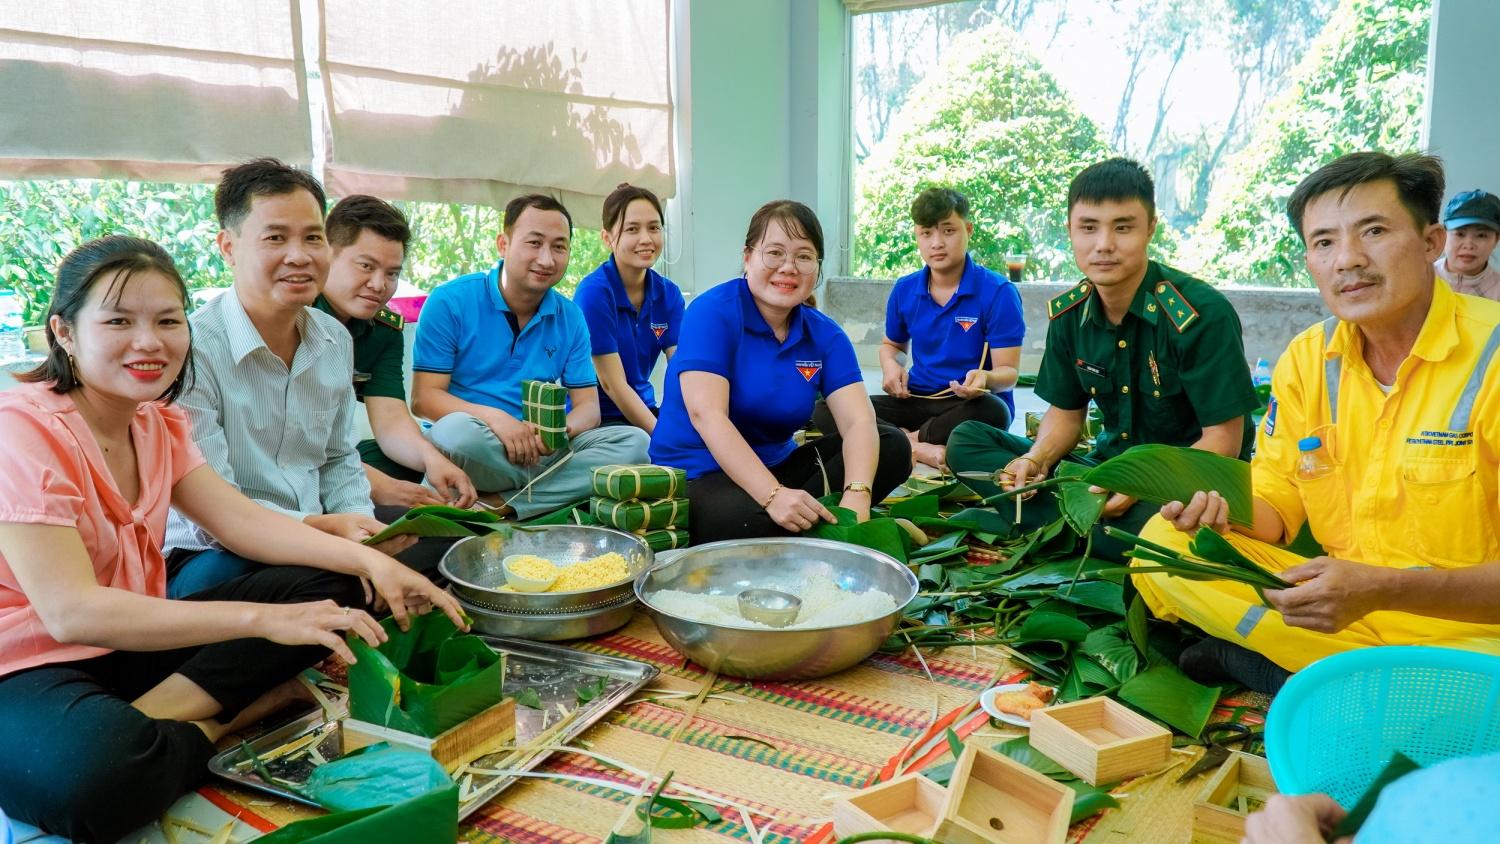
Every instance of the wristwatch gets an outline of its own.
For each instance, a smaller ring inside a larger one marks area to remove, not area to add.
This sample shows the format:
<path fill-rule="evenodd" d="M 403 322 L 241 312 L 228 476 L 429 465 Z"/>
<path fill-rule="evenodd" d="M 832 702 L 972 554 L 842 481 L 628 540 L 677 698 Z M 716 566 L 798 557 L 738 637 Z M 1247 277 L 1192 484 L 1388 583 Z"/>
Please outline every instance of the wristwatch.
<path fill-rule="evenodd" d="M 854 482 L 846 485 L 843 490 L 845 493 L 852 492 L 857 492 L 872 493 L 871 487 L 867 484 L 858 482 Z"/>

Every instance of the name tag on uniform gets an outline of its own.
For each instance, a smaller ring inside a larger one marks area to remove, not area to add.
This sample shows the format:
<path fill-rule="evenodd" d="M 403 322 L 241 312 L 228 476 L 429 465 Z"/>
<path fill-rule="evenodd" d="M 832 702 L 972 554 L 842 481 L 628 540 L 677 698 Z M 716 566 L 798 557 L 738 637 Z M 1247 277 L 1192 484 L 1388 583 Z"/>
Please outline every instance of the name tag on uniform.
<path fill-rule="evenodd" d="M 1079 358 L 1075 360 L 1077 369 L 1100 378 L 1106 378 L 1107 374 L 1106 370 L 1096 365 Z"/>

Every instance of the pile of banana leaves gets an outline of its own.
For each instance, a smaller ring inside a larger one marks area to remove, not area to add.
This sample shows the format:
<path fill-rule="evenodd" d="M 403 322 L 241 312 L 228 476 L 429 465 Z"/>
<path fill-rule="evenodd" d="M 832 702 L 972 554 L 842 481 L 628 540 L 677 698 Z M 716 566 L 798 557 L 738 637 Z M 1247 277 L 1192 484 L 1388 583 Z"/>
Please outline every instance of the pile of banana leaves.
<path fill-rule="evenodd" d="M 964 506 L 976 498 L 958 480 L 908 484 L 905 497 L 890 499 L 867 522 L 856 524 L 850 514 L 840 513 L 840 524 L 819 526 L 809 534 L 872 547 L 907 563 L 919 578 L 920 592 L 884 649 L 889 652 L 977 645 L 999 645 L 1043 682 L 1056 686 L 1060 702 L 1107 694 L 1187 736 L 1199 737 L 1222 690 L 1192 681 L 1176 667 L 1180 650 L 1203 635 L 1189 627 L 1154 620 L 1119 562 L 1096 559 L 1089 553 L 1106 496 L 1088 491 L 1095 484 L 1157 503 L 1190 498 L 1194 491 L 1217 490 L 1229 500 L 1232 521 L 1244 520 L 1250 509 L 1249 465 L 1196 450 L 1142 445 L 1093 468 L 1064 462 L 1048 485 L 1058 498 L 1060 517 L 1033 531 L 1018 533 L 1010 507 Z M 1186 554 L 1147 544 L 1129 534 L 1114 534 L 1137 547 L 1129 553 L 1149 562 L 1154 575 L 1230 579 L 1272 589 L 1275 578 L 1237 555 L 1218 535 L 1205 532 Z M 971 564 L 967 553 L 973 544 L 999 553 L 995 563 Z"/>

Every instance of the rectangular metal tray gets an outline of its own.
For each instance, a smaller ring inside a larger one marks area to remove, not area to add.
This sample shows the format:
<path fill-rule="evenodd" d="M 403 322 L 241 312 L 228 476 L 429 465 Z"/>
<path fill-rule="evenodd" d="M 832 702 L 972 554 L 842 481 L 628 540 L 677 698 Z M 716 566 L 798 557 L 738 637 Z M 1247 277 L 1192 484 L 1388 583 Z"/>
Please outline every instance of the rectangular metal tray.
<path fill-rule="evenodd" d="M 579 708 L 575 691 L 580 687 L 607 677 L 604 693 L 583 704 L 580 711 L 556 736 L 552 743 L 564 744 L 588 728 L 660 674 L 656 667 L 626 659 L 582 652 L 557 645 L 487 636 L 480 636 L 493 650 L 507 655 L 504 687 L 512 695 L 528 688 L 538 692 L 542 709 L 516 706 L 517 745 L 523 745 L 564 717 L 562 711 Z M 273 777 L 301 785 L 318 763 L 313 754 L 300 749 L 303 742 L 313 747 L 325 763 L 342 756 L 341 719 L 345 712 L 335 712 L 331 718 L 320 709 L 297 718 L 248 742 L 250 749 L 263 760 Z M 308 800 L 285 788 L 264 781 L 251 770 L 249 757 L 238 745 L 214 755 L 209 764 L 210 772 L 238 784 L 312 806 Z M 459 818 L 465 818 L 519 779 L 513 776 L 494 779 L 477 786 L 459 808 Z M 530 771 L 551 755 L 551 751 L 540 751 L 510 767 L 523 771 Z M 492 765 L 512 752 L 506 751 L 477 759 L 475 766 Z"/>

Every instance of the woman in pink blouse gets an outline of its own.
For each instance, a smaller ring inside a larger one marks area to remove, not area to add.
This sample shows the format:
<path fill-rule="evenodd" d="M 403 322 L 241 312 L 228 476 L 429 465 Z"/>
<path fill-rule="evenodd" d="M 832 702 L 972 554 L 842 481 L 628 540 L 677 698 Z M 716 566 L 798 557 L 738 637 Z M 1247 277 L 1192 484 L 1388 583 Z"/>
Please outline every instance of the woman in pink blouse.
<path fill-rule="evenodd" d="M 183 413 L 171 404 L 191 377 L 185 287 L 171 259 L 157 244 L 135 238 L 108 237 L 77 248 L 62 261 L 48 317 L 49 358 L 0 399 L 0 806 L 13 817 L 80 841 L 112 841 L 154 818 L 201 778 L 217 739 L 283 704 L 296 673 L 334 651 L 349 661 L 346 632 L 377 645 L 384 635 L 364 606 L 364 577 L 405 625 L 409 613 L 441 608 L 459 622 L 456 603 L 430 582 L 378 552 L 316 530 L 251 502 L 204 465 Z M 169 506 L 175 506 L 239 554 L 273 565 L 179 601 L 167 600 L 161 543 Z"/>

